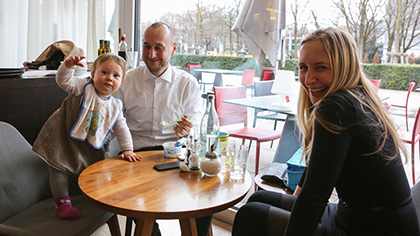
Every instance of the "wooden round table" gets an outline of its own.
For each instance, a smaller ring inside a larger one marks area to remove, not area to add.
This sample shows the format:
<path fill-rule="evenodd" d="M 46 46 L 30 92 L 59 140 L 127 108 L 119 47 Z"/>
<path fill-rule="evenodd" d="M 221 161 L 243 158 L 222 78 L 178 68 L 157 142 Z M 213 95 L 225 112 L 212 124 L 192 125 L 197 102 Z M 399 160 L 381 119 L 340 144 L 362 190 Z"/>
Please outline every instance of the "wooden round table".
<path fill-rule="evenodd" d="M 79 177 L 79 185 L 84 194 L 105 210 L 137 219 L 135 235 L 145 235 L 150 236 L 153 228 L 153 222 L 157 219 L 179 219 L 182 235 L 197 235 L 195 223 L 195 218 L 210 215 L 233 206 L 243 199 L 252 186 L 252 179 L 248 171 L 243 181 L 237 182 L 229 181 L 229 174 L 220 174 L 214 177 L 208 177 L 200 172 L 183 172 L 179 169 L 157 171 L 152 167 L 156 164 L 161 164 L 178 160 L 165 158 L 162 151 L 148 151 L 137 153 L 143 157 L 143 161 L 132 162 L 116 157 L 109 158 L 98 162 L 85 169 Z"/>

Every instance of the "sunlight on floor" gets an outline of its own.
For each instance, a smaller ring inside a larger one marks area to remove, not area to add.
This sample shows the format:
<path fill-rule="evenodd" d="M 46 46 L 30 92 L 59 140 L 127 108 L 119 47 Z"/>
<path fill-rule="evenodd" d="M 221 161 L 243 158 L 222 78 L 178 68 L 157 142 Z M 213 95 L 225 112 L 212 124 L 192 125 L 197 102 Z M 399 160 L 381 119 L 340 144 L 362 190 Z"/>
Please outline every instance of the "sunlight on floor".
<path fill-rule="evenodd" d="M 167 236 L 177 236 L 181 235 L 180 225 L 178 220 L 157 220 L 162 235 Z M 212 224 L 213 234 L 215 236 L 231 236 L 231 225 L 227 224 L 213 218 Z M 91 236 L 109 236 L 110 232 L 107 225 L 102 225 L 98 230 L 94 232 Z M 125 231 L 126 217 L 124 216 L 118 215 L 118 219 L 120 227 L 121 235 L 125 235 Z M 132 235 L 134 234 L 134 230 L 135 224 L 133 224 Z"/>

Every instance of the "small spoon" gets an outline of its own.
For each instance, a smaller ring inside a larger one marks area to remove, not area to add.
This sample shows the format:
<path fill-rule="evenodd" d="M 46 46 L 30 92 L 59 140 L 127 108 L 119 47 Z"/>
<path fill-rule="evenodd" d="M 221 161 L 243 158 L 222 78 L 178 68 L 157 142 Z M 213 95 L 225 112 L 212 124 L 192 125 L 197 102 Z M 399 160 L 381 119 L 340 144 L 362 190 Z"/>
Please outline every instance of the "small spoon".
<path fill-rule="evenodd" d="M 183 119 L 180 119 L 176 120 L 170 123 L 165 123 L 167 122 L 163 121 L 159 124 L 162 126 L 169 126 L 175 124 L 177 122 L 183 121 L 181 120 Z M 187 120 L 191 120 L 191 118 L 187 118 Z"/>

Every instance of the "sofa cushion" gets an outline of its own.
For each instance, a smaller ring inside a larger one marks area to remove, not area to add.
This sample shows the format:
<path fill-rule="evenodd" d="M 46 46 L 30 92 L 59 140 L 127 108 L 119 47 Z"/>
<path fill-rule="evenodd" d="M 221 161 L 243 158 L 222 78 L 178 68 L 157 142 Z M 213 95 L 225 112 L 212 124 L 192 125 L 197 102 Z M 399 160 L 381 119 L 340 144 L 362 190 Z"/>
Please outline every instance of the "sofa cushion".
<path fill-rule="evenodd" d="M 59 219 L 56 215 L 53 199 L 46 199 L 37 203 L 25 210 L 3 222 L 2 224 L 26 230 L 33 233 L 33 234 L 46 236 L 67 235 L 90 235 L 105 222 L 110 218 L 112 214 L 99 209 L 82 195 L 71 196 L 72 204 L 80 210 L 80 217 L 77 219 L 72 221 Z"/>

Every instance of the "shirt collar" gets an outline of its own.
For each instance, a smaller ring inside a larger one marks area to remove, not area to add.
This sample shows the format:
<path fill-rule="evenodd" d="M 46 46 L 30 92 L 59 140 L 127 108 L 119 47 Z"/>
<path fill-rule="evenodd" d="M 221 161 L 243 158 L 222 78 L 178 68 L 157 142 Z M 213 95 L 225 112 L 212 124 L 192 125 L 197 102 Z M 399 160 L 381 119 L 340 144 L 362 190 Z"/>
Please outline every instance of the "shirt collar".
<path fill-rule="evenodd" d="M 144 78 L 151 79 L 156 79 L 160 78 L 169 82 L 173 81 L 172 80 L 172 69 L 171 65 L 169 65 L 166 71 L 159 77 L 156 76 L 152 74 L 147 66 L 144 66 L 147 68 L 144 71 Z"/>

